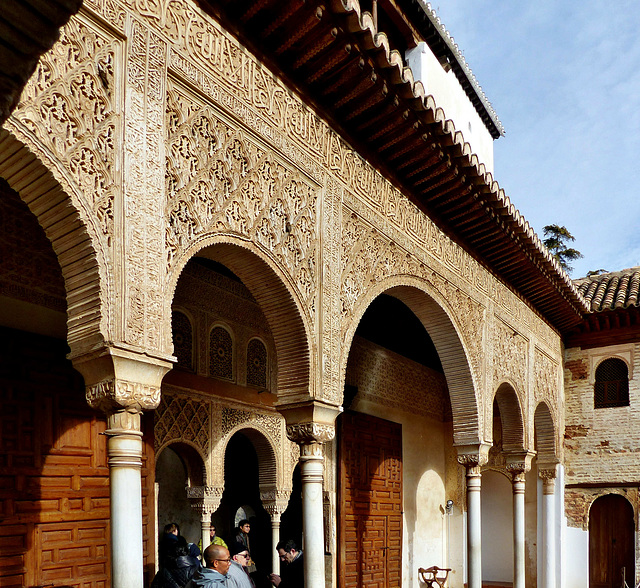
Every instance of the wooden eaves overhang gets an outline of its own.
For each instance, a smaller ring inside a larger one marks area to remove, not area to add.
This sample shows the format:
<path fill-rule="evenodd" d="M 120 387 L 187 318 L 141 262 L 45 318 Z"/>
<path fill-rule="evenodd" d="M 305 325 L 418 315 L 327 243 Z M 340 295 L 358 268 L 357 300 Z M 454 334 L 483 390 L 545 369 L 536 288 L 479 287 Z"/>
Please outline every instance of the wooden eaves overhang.
<path fill-rule="evenodd" d="M 451 238 L 507 283 L 562 332 L 579 323 L 587 308 L 571 281 L 478 159 L 453 123 L 425 92 L 421 82 L 414 82 L 411 69 L 404 67 L 402 54 L 391 49 L 386 34 L 376 31 L 371 14 L 361 11 L 358 0 L 199 0 L 202 8 L 214 15 L 233 33 L 311 103 L 352 146 L 415 203 Z"/>
<path fill-rule="evenodd" d="M 0 0 L 0 126 L 5 121 L 16 106 L 23 88 L 35 70 L 39 59 L 59 39 L 59 31 L 80 8 L 83 0 Z"/>

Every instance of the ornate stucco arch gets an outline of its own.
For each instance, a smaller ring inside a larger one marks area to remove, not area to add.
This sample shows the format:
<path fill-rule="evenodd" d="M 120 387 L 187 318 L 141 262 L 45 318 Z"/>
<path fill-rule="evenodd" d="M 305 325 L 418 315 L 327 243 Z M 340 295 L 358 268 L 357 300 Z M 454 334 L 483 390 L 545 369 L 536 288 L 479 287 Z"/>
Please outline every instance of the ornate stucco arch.
<path fill-rule="evenodd" d="M 211 476 L 207 469 L 207 462 L 201 450 L 197 445 L 186 439 L 172 439 L 160 447 L 156 453 L 156 460 L 165 449 L 169 448 L 176 452 L 185 465 L 187 470 L 188 487 L 201 487 L 206 485 L 206 480 Z"/>
<path fill-rule="evenodd" d="M 502 427 L 502 447 L 504 452 L 516 452 L 525 450 L 527 447 L 527 437 L 524 422 L 525 422 L 521 400 L 516 384 L 508 380 L 500 382 L 486 408 L 488 416 L 491 414 L 493 407 L 493 401 L 497 401 L 500 412 Z M 487 424 L 493 429 L 493 418 L 487 418 Z M 493 438 L 493 432 L 492 430 L 489 438 Z"/>
<path fill-rule="evenodd" d="M 232 437 L 237 433 L 241 433 L 247 437 L 255 449 L 258 459 L 260 496 L 265 508 L 275 505 L 276 502 L 287 501 L 291 492 L 291 478 L 293 470 L 287 471 L 284 464 L 288 462 L 282 458 L 284 448 L 280 447 L 281 443 L 272 436 L 271 432 L 257 421 L 240 423 L 233 427 L 221 437 L 215 441 L 212 448 L 211 475 L 209 479 L 209 485 L 221 489 L 225 488 L 224 467 L 227 447 Z M 289 479 L 289 483 L 284 482 Z"/>
<path fill-rule="evenodd" d="M 165 307 L 164 317 L 168 317 L 169 323 L 165 325 L 165 332 L 170 333 L 171 303 L 180 274 L 190 259 L 197 254 L 225 265 L 243 281 L 260 306 L 267 320 L 275 342 L 277 361 L 277 392 L 280 399 L 289 401 L 304 400 L 315 396 L 313 373 L 314 357 L 312 350 L 309 313 L 296 293 L 296 289 L 275 260 L 249 240 L 229 234 L 207 234 L 195 240 L 173 265 L 169 278 L 169 295 L 164 299 Z"/>
<path fill-rule="evenodd" d="M 560 447 L 556 422 L 554 419 L 553 414 L 546 401 L 542 401 L 537 404 L 533 415 L 532 428 L 532 439 L 535 439 L 538 468 L 547 469 L 555 466 L 560 460 L 558 449 Z"/>
<path fill-rule="evenodd" d="M 67 303 L 67 341 L 71 350 L 71 357 L 76 357 L 113 339 L 112 327 L 109 315 L 111 295 L 109 284 L 113 283 L 108 247 L 101 233 L 98 221 L 80 188 L 68 176 L 59 160 L 18 122 L 11 118 L 5 123 L 6 129 L 0 130 L 0 174 L 19 195 L 37 219 L 51 243 L 60 265 L 65 283 Z"/>
<path fill-rule="evenodd" d="M 342 384 L 345 379 L 348 356 L 356 329 L 367 308 L 376 297 L 382 294 L 387 294 L 399 299 L 409 307 L 426 328 L 435 346 L 441 361 L 447 381 L 453 414 L 453 424 L 454 444 L 459 445 L 474 445 L 481 441 L 482 430 L 481 425 L 482 413 L 480 409 L 482 405 L 478 383 L 478 374 L 474 374 L 459 320 L 450 305 L 429 281 L 409 276 L 392 276 L 377 283 L 361 297 L 350 316 L 350 321 L 344 335 L 340 375 Z"/>

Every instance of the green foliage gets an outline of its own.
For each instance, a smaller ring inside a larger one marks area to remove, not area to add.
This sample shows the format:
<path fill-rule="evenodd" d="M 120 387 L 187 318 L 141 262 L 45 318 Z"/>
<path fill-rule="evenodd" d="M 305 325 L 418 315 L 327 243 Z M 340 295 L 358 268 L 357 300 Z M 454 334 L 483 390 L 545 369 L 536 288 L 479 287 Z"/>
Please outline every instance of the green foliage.
<path fill-rule="evenodd" d="M 560 265 L 568 274 L 574 269 L 569 263 L 584 256 L 579 251 L 566 245 L 576 240 L 566 227 L 554 224 L 543 227 L 543 231 L 545 238 L 543 242 L 551 254 L 556 258 Z"/>

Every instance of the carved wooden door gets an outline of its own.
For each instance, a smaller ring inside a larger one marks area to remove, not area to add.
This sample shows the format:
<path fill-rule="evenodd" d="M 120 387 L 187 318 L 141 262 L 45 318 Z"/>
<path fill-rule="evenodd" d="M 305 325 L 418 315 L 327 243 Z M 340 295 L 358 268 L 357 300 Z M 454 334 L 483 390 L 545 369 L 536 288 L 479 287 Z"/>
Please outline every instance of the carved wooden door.
<path fill-rule="evenodd" d="M 622 568 L 625 568 L 626 583 L 630 586 L 635 586 L 634 527 L 632 506 L 624 497 L 610 494 L 597 499 L 591 507 L 589 517 L 589 552 L 590 588 L 619 588 L 622 584 Z"/>
<path fill-rule="evenodd" d="M 340 417 L 339 433 L 340 437 L 339 530 L 339 588 L 392 588 L 401 586 L 402 538 L 402 432 L 399 424 L 362 414 L 347 412 Z"/>

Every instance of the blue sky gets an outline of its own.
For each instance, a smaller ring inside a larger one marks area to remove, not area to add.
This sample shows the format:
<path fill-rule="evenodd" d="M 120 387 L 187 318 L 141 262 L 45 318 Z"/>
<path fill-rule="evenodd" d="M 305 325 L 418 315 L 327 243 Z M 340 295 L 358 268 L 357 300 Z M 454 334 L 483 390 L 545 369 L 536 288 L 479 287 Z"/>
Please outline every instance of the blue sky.
<path fill-rule="evenodd" d="M 618 0 L 608 4 L 591 0 L 519 2 L 511 0 L 436 0 L 431 4 L 457 43 L 506 130 L 506 135 L 495 142 L 495 178 L 520 211 L 539 234 L 547 223 L 565 225 L 576 238 L 574 246 L 584 254 L 584 259 L 574 262 L 573 278 L 601 268 L 612 271 L 640 265 L 640 68 L 640 4 L 636 1 Z"/>

